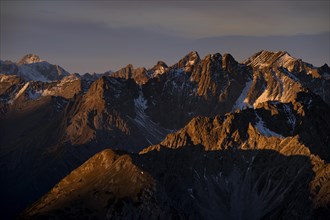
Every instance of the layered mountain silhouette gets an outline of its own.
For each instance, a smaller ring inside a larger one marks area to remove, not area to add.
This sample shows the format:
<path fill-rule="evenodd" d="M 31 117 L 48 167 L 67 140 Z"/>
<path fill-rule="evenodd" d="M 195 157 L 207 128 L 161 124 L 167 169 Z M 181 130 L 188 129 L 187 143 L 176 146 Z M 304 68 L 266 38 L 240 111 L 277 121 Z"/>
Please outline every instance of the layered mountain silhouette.
<path fill-rule="evenodd" d="M 190 219 L 246 218 L 251 219 L 272 218 L 324 218 L 329 214 L 330 197 L 330 69 L 327 64 L 317 67 L 292 57 L 288 52 L 261 51 L 242 62 L 238 62 L 229 54 L 209 54 L 202 60 L 194 50 L 170 67 L 161 60 L 152 68 L 134 68 L 131 64 L 117 71 L 100 74 L 70 74 L 60 67 L 41 60 L 37 55 L 27 55 L 18 62 L 1 61 L 0 74 L 0 109 L 1 201 L 4 217 L 74 219 L 78 218 L 117 219 L 137 218 L 150 219 Z"/>

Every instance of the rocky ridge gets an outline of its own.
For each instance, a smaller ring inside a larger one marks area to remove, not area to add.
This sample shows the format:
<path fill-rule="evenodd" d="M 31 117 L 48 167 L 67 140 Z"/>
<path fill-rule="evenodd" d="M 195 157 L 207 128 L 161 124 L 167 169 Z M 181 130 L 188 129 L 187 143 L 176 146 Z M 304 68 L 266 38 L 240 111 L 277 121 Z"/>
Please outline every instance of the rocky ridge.
<path fill-rule="evenodd" d="M 99 75 L 78 75 L 72 74 L 57 81 L 46 82 L 34 81 L 13 72 L 18 65 L 1 61 L 1 72 L 6 74 L 0 75 L 0 104 L 1 124 L 0 152 L 2 157 L 1 172 L 2 178 L 6 180 L 2 188 L 6 190 L 4 199 L 13 201 L 8 203 L 16 212 L 42 195 L 67 174 L 99 151 L 108 147 L 136 152 L 142 150 L 143 155 L 131 154 L 135 165 L 144 173 L 143 163 L 134 158 L 147 158 L 152 160 L 159 150 L 159 157 L 170 158 L 175 157 L 163 152 L 174 152 L 173 155 L 184 158 L 190 150 L 198 146 L 207 151 L 220 152 L 232 149 L 258 151 L 270 150 L 290 157 L 300 156 L 308 161 L 300 164 L 311 168 L 308 175 L 317 176 L 309 178 L 314 187 L 305 192 L 312 197 L 311 206 L 306 203 L 304 207 L 316 216 L 315 207 L 320 207 L 321 215 L 326 209 L 329 199 L 327 195 L 329 182 L 329 117 L 329 67 L 325 65 L 319 68 L 292 57 L 287 52 L 276 52 L 262 51 L 254 55 L 242 63 L 237 62 L 230 54 L 218 54 L 208 55 L 202 60 L 194 50 L 171 67 L 160 61 L 152 69 L 139 68 L 135 69 L 130 65 L 118 71 Z M 19 65 L 35 65 L 43 62 L 36 55 L 23 60 Z M 165 214 L 186 216 L 185 211 L 181 212 L 165 205 L 166 202 L 158 204 L 160 208 L 168 207 Z M 164 194 L 163 189 L 156 189 L 155 193 L 160 192 L 172 201 L 175 190 Z M 148 170 L 153 181 L 160 181 L 158 176 Z M 131 213 L 132 205 L 129 201 L 125 212 Z M 19 176 L 26 180 L 18 184 L 14 184 Z M 141 202 L 151 205 L 150 196 Z M 201 191 L 200 184 L 210 184 L 204 180 L 196 187 Z M 22 201 L 19 208 L 14 206 L 17 200 Z M 31 176 L 26 170 L 36 170 Z M 233 174 L 233 178 L 243 179 L 239 176 Z M 287 166 L 297 167 L 290 162 Z M 180 199 L 172 204 L 180 204 Z M 16 189 L 25 189 L 23 193 Z M 177 162 L 176 167 L 183 166 Z"/>

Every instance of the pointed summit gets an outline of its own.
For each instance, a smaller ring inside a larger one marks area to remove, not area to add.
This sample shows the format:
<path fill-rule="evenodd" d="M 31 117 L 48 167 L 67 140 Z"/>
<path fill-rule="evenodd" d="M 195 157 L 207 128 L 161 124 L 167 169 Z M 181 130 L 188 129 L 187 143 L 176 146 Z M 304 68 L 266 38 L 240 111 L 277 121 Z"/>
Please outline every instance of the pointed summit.
<path fill-rule="evenodd" d="M 188 58 L 188 62 L 190 63 L 188 63 L 190 66 L 196 64 L 194 63 L 198 63 L 200 61 L 200 57 L 198 53 L 196 51 L 192 51 L 186 55 L 185 58 Z"/>
<path fill-rule="evenodd" d="M 168 68 L 168 67 L 166 63 L 162 61 L 158 61 L 156 65 L 152 68 L 151 69 L 153 76 L 156 76 L 164 74 Z"/>
<path fill-rule="evenodd" d="M 200 62 L 200 58 L 199 54 L 195 51 L 192 51 L 190 52 L 182 58 L 179 62 L 172 66 L 172 68 L 178 68 L 176 69 L 183 68 L 184 68 L 186 72 L 188 72 L 192 71 L 192 67 L 196 64 Z"/>
<path fill-rule="evenodd" d="M 156 65 L 157 66 L 162 66 L 167 68 L 168 67 L 166 63 L 163 61 L 158 61 Z"/>
<path fill-rule="evenodd" d="M 39 56 L 34 54 L 28 54 L 26 55 L 17 63 L 18 65 L 29 64 L 41 62 L 44 60 L 41 60 Z"/>
<path fill-rule="evenodd" d="M 222 64 L 223 68 L 230 67 L 228 66 L 234 65 L 236 66 L 238 62 L 237 62 L 231 54 L 226 53 L 226 55 L 225 53 L 222 57 Z"/>
<path fill-rule="evenodd" d="M 192 57 L 194 57 L 199 59 L 199 55 L 197 51 L 192 51 L 188 53 L 187 56 Z"/>

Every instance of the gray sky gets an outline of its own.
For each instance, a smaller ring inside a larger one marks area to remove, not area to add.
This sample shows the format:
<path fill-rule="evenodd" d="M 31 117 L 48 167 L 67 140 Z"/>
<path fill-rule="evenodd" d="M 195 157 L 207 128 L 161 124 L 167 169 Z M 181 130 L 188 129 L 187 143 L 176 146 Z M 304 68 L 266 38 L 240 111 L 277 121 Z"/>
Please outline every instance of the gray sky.
<path fill-rule="evenodd" d="M 29 52 L 38 54 L 41 58 L 55 64 L 59 64 L 69 72 L 103 72 L 109 70 L 116 70 L 131 63 L 136 67 L 140 66 L 151 67 L 159 60 L 163 60 L 170 66 L 190 51 L 194 50 L 198 51 L 202 58 L 209 53 L 231 53 L 239 62 L 262 49 L 273 50 L 286 50 L 293 56 L 318 66 L 329 63 L 330 57 L 330 16 L 329 1 L 182 1 L 178 2 L 170 1 L 60 1 L 1 1 L 1 8 L 0 59 L 16 61 Z"/>

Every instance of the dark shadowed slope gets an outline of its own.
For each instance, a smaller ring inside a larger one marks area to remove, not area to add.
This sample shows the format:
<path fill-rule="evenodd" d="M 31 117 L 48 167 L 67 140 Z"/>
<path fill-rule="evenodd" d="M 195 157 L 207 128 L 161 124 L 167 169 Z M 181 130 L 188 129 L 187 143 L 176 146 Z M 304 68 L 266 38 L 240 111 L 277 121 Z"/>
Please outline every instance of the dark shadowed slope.
<path fill-rule="evenodd" d="M 140 156 L 132 155 L 133 164 L 129 155 L 117 156 L 108 149 L 96 155 L 66 177 L 47 194 L 21 215 L 22 218 L 38 218 L 43 219 L 58 218 L 73 219 L 77 218 L 118 219 L 136 218 L 151 219 L 208 219 L 249 217 L 249 219 L 272 218 L 284 217 L 289 218 L 300 218 L 313 215 L 313 204 L 309 197 L 309 182 L 314 176 L 309 158 L 304 156 L 284 156 L 272 150 L 231 150 L 207 152 L 198 147 L 193 146 L 175 150 L 163 149 L 159 152 L 151 152 Z"/>

